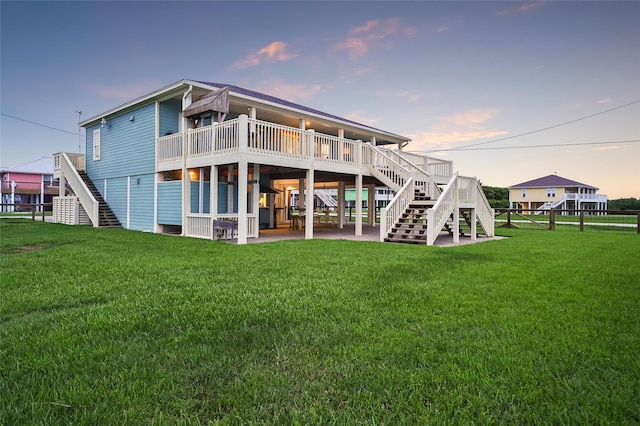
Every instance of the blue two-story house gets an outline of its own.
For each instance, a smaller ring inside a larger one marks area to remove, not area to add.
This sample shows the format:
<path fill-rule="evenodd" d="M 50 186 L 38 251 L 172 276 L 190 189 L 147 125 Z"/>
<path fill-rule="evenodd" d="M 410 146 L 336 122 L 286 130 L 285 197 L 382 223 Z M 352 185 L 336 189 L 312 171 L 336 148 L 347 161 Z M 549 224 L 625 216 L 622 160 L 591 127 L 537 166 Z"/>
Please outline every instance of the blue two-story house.
<path fill-rule="evenodd" d="M 314 218 L 314 194 L 320 188 L 336 189 L 336 228 L 345 226 L 345 190 L 352 187 L 356 193 L 355 235 L 361 235 L 363 225 L 362 192 L 374 195 L 374 187 L 387 186 L 395 195 L 380 217 L 380 240 L 432 244 L 448 222 L 456 240 L 461 217 L 468 222 L 475 238 L 477 223 L 489 235 L 493 235 L 493 214 L 476 179 L 453 175 L 451 162 L 408 153 L 402 150 L 409 142 L 408 138 L 271 96 L 235 86 L 187 80 L 182 80 L 80 122 L 86 130 L 86 155 L 60 152 L 54 155 L 54 174 L 61 179 L 60 193 L 54 202 L 54 221 L 68 224 L 89 223 L 95 226 L 121 226 L 128 229 L 214 239 L 222 232 L 243 245 L 250 238 L 259 238 L 261 229 L 293 224 L 290 210 L 296 210 L 298 224 L 306 238 L 313 238 Z M 363 214 L 365 223 L 376 224 L 374 208 Z M 290 205 L 292 190 L 300 195 L 295 206 Z"/>

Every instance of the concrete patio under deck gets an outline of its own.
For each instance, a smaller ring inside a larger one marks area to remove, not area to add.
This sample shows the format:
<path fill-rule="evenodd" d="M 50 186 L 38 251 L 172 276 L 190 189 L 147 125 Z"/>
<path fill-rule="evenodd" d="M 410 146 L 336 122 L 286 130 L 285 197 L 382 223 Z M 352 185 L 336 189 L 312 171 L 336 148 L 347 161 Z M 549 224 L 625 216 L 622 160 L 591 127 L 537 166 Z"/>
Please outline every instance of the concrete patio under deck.
<path fill-rule="evenodd" d="M 355 236 L 355 223 L 347 223 L 341 231 L 336 225 L 326 224 L 314 224 L 314 239 L 349 240 L 379 242 L 379 234 L 380 230 L 379 226 L 373 226 L 366 224 L 362 224 L 362 236 Z M 260 230 L 259 238 L 251 238 L 247 239 L 247 243 L 262 243 L 279 241 L 284 240 L 305 239 L 305 230 L 291 230 L 288 224 L 284 224 L 275 229 L 268 229 Z M 435 246 L 444 247 L 476 243 L 501 239 L 503 237 L 492 237 L 478 236 L 474 242 L 470 236 L 461 236 L 457 245 L 453 241 L 453 236 L 443 231 L 435 242 Z M 236 242 L 235 239 L 228 242 Z"/>

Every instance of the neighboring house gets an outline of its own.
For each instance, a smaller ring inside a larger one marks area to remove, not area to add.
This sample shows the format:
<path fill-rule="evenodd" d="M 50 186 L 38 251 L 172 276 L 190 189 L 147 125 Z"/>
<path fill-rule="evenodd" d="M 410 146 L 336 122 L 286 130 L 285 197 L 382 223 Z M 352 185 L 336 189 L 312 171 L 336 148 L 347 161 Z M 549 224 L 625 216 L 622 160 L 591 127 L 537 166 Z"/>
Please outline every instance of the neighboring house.
<path fill-rule="evenodd" d="M 182 80 L 81 122 L 86 131 L 86 155 L 58 153 L 54 156 L 55 174 L 72 189 L 74 195 L 57 197 L 54 206 L 54 221 L 65 223 L 91 223 L 95 226 L 122 226 L 129 229 L 161 233 L 178 233 L 190 237 L 215 238 L 221 226 L 243 245 L 250 238 L 259 238 L 261 229 L 286 224 L 289 207 L 298 211 L 312 210 L 314 204 L 305 200 L 319 190 L 335 189 L 338 226 L 345 229 L 346 188 L 354 188 L 356 213 L 355 234 L 362 235 L 362 193 L 369 188 L 370 205 L 374 203 L 374 187 L 386 186 L 393 191 L 392 199 L 380 222 L 380 239 L 399 240 L 432 244 L 448 221 L 457 242 L 461 214 L 469 222 L 474 239 L 478 223 L 488 235 L 493 235 L 493 214 L 476 179 L 453 175 L 451 162 L 400 151 L 410 141 L 406 137 L 240 87 L 187 80 Z M 305 239 L 313 238 L 314 214 L 297 217 L 297 223 L 304 225 Z M 408 225 L 399 223 L 406 213 L 420 218 Z M 375 227 L 374 210 L 370 209 L 365 221 Z M 304 195 L 291 206 L 293 190 Z M 419 209 L 421 213 L 412 213 L 411 208 Z M 427 222 L 427 208 L 432 218 Z"/>
<path fill-rule="evenodd" d="M 603 194 L 597 194 L 598 188 L 553 174 L 515 185 L 509 187 L 509 199 L 511 208 L 543 212 L 551 209 L 566 210 L 561 214 L 575 214 L 581 210 L 607 210 L 607 196 Z"/>
<path fill-rule="evenodd" d="M 59 190 L 56 180 L 53 179 L 53 161 L 52 157 L 43 157 L 12 168 L 4 168 L 0 170 L 2 190 L 2 205 L 1 210 L 4 212 L 20 210 L 27 205 L 32 204 L 36 204 L 36 211 L 42 211 L 43 203 L 48 204 L 52 203 L 53 196 L 58 194 Z M 45 209 L 51 210 L 51 206 L 45 206 Z"/>

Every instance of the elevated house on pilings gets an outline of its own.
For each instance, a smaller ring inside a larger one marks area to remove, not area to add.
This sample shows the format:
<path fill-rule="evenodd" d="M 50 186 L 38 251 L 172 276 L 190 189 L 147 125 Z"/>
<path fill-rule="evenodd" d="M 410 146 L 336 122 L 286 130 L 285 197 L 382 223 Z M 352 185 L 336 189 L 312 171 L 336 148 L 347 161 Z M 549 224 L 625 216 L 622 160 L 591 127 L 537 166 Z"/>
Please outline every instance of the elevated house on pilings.
<path fill-rule="evenodd" d="M 227 235 L 243 245 L 251 238 L 260 238 L 261 229 L 282 226 L 304 230 L 305 239 L 313 239 L 315 218 L 322 218 L 324 212 L 313 212 L 312 197 L 329 187 L 336 191 L 332 225 L 339 229 L 345 229 L 345 190 L 350 187 L 356 192 L 354 235 L 362 235 L 363 226 L 376 226 L 375 209 L 362 210 L 362 194 L 367 192 L 373 197 L 375 187 L 385 186 L 393 190 L 393 197 L 380 216 L 380 241 L 390 241 L 433 244 L 443 229 L 449 229 L 456 241 L 465 222 L 474 239 L 481 228 L 486 235 L 493 235 L 493 214 L 477 180 L 452 174 L 452 162 L 403 152 L 408 138 L 264 94 L 231 85 L 182 80 L 81 122 L 86 131 L 86 155 L 60 152 L 54 155 L 54 173 L 71 194 L 66 196 L 62 189 L 54 204 L 54 220 L 63 223 L 90 223 L 94 226 L 122 226 L 129 229 L 212 239 Z M 295 206 L 288 205 L 294 188 L 300 195 Z M 288 214 L 292 207 L 297 213 L 296 217 Z"/>

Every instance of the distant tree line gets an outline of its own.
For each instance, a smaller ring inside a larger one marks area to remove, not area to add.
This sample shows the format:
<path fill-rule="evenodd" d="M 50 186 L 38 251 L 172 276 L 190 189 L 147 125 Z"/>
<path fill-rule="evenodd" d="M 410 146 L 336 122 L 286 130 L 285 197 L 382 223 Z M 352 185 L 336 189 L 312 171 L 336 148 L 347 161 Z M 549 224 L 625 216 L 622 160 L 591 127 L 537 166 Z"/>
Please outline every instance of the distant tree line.
<path fill-rule="evenodd" d="M 609 200 L 608 203 L 608 210 L 620 210 L 622 211 L 627 210 L 640 210 L 640 199 L 632 198 L 619 198 L 621 199 Z"/>
<path fill-rule="evenodd" d="M 509 192 L 508 188 L 504 188 L 488 186 L 482 186 L 486 197 L 490 204 L 494 208 L 509 208 Z"/>

